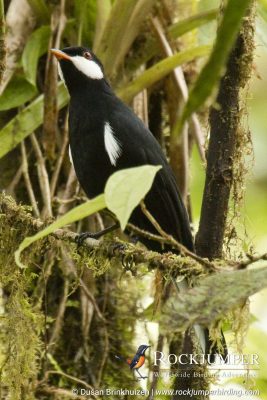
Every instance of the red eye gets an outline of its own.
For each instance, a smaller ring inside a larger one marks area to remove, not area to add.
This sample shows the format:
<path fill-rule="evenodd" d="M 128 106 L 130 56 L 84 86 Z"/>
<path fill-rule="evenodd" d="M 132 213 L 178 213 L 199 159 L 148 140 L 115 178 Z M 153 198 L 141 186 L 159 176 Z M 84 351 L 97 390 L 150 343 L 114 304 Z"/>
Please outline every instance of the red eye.
<path fill-rule="evenodd" d="M 87 59 L 90 60 L 92 59 L 92 54 L 91 56 L 90 52 L 84 52 L 83 56 Z"/>

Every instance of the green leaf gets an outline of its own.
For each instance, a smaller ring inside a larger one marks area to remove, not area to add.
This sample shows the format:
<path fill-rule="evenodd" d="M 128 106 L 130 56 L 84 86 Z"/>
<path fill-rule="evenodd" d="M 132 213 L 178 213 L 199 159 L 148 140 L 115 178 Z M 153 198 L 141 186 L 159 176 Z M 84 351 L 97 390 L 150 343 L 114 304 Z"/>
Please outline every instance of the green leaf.
<path fill-rule="evenodd" d="M 131 83 L 125 87 L 118 90 L 118 96 L 122 98 L 128 103 L 134 96 L 145 88 L 149 87 L 167 75 L 175 68 L 181 65 L 191 61 L 199 57 L 205 56 L 210 52 L 211 47 L 207 45 L 203 45 L 183 51 L 179 52 L 172 56 L 166 58 L 158 63 L 154 65 L 139 76 Z"/>
<path fill-rule="evenodd" d="M 22 105 L 26 102 L 32 99 L 37 93 L 37 89 L 21 76 L 13 77 L 13 78 L 8 85 L 5 90 L 1 97 L 0 107 L 0 111 L 8 110 Z"/>
<path fill-rule="evenodd" d="M 118 66 L 122 64 L 124 58 L 133 42 L 140 30 L 140 26 L 146 18 L 155 2 L 152 0 L 115 0 L 113 4 L 100 41 L 99 45 L 96 49 L 98 55 L 102 61 L 108 76 L 110 77 L 118 71 Z"/>
<path fill-rule="evenodd" d="M 74 3 L 74 12 L 76 20 L 75 29 L 76 27 L 76 34 L 78 34 L 78 43 L 86 43 L 91 48 L 95 30 L 96 14 L 96 1 L 88 0 L 76 0 Z M 78 30 L 77 28 L 78 25 Z"/>
<path fill-rule="evenodd" d="M 50 15 L 49 9 L 46 4 L 45 0 L 27 0 L 29 4 L 33 10 L 36 16 L 39 21 L 40 22 L 44 24 L 47 23 L 49 23 Z"/>
<path fill-rule="evenodd" d="M 131 214 L 134 209 L 147 194 L 151 187 L 157 171 L 163 167 L 159 166 L 145 165 L 145 166 L 136 167 L 123 170 L 114 173 L 108 180 L 105 187 L 105 198 L 107 207 L 116 215 L 120 223 L 122 229 L 124 230 Z"/>
<path fill-rule="evenodd" d="M 168 28 L 168 32 L 171 37 L 173 38 L 177 38 L 181 36 L 186 33 L 191 31 L 214 20 L 217 17 L 218 13 L 218 9 L 213 9 L 208 11 L 207 11 L 196 14 L 190 17 L 173 24 Z"/>
<path fill-rule="evenodd" d="M 0 158 L 2 157 L 14 148 L 37 128 L 42 124 L 43 120 L 43 101 L 44 97 L 45 96 L 41 95 L 26 107 L 4 126 L 0 132 Z M 63 107 L 67 104 L 69 97 L 67 91 L 62 82 L 58 86 L 58 106 L 60 110 Z"/>
<path fill-rule="evenodd" d="M 19 246 L 15 253 L 15 260 L 17 265 L 21 268 L 27 267 L 21 262 L 20 258 L 21 252 L 31 245 L 32 243 L 45 237 L 64 226 L 84 218 L 97 212 L 105 208 L 106 207 L 104 195 L 103 194 L 98 196 L 93 199 L 86 202 L 78 206 L 71 210 L 63 216 L 36 234 L 32 236 L 26 237 Z"/>
<path fill-rule="evenodd" d="M 26 77 L 31 84 L 34 85 L 36 84 L 36 76 L 37 68 L 39 57 L 46 53 L 48 47 L 51 30 L 50 26 L 42 26 L 34 31 L 31 35 L 24 49 L 22 56 L 22 63 L 25 74 Z"/>
<path fill-rule="evenodd" d="M 176 39 L 188 32 L 192 30 L 200 27 L 214 20 L 218 13 L 218 9 L 210 10 L 209 11 L 196 14 L 189 18 L 187 18 L 167 27 L 168 36 L 172 39 Z M 129 60 L 128 65 L 125 70 L 126 76 L 131 76 L 132 72 L 137 70 L 140 66 L 148 62 L 153 57 L 158 55 L 162 50 L 159 41 L 152 37 L 148 36 L 145 41 L 142 45 L 142 50 L 136 54 Z"/>
<path fill-rule="evenodd" d="M 188 290 L 186 293 L 179 297 L 179 301 L 171 305 L 167 305 L 165 310 L 167 314 L 163 319 L 167 319 L 164 322 L 169 329 L 174 329 L 184 331 L 191 325 L 198 324 L 205 326 L 209 326 L 214 321 L 224 316 L 227 312 L 250 296 L 266 287 L 267 287 L 267 267 L 255 269 L 218 273 L 202 279 L 200 285 Z"/>
<path fill-rule="evenodd" d="M 230 52 L 234 45 L 242 20 L 251 1 L 252 0 L 229 0 L 224 11 L 222 21 L 218 29 L 217 36 L 213 50 L 208 61 L 202 70 L 190 93 L 181 118 L 175 130 L 175 136 L 177 136 L 183 124 L 208 98 L 212 94 L 215 87 L 218 83 L 222 75 Z"/>

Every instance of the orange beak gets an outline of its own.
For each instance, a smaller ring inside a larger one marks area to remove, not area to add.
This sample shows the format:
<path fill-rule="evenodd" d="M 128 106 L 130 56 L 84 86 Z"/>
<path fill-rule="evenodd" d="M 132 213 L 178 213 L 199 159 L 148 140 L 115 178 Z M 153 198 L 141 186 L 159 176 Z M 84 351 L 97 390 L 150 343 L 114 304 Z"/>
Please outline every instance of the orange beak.
<path fill-rule="evenodd" d="M 52 49 L 50 50 L 55 57 L 59 60 L 71 60 L 71 57 L 62 51 L 58 49 Z"/>

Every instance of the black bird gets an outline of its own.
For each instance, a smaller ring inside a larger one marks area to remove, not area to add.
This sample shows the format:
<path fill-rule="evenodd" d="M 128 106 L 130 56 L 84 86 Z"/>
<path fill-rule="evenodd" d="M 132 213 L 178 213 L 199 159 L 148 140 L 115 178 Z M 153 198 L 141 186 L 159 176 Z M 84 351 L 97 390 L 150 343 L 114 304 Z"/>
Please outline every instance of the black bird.
<path fill-rule="evenodd" d="M 52 53 L 56 56 L 59 62 L 59 75 L 64 81 L 70 95 L 69 116 L 70 149 L 76 175 L 83 189 L 90 199 L 102 193 L 108 178 L 116 171 L 127 168 L 144 165 L 159 165 L 163 166 L 157 173 L 151 189 L 145 198 L 145 203 L 147 208 L 159 224 L 161 228 L 190 250 L 195 251 L 187 213 L 179 192 L 174 175 L 157 141 L 149 130 L 130 108 L 121 101 L 114 93 L 105 77 L 103 66 L 100 61 L 92 51 L 84 47 L 69 47 L 62 50 L 52 49 Z M 152 233 L 158 233 L 138 206 L 130 216 L 130 222 L 140 228 Z M 159 243 L 140 236 L 140 240 L 150 249 L 161 252 L 171 250 L 168 246 L 163 249 Z M 202 331 L 202 342 L 206 342 L 205 351 L 208 352 L 210 344 L 208 337 L 208 331 Z"/>
<path fill-rule="evenodd" d="M 135 355 L 132 359 L 125 359 L 126 363 L 128 364 L 131 370 L 136 371 L 139 375 L 141 379 L 145 379 L 147 378 L 146 376 L 142 376 L 140 372 L 139 373 L 139 368 L 140 368 L 144 365 L 145 359 L 145 353 L 148 348 L 152 346 L 146 345 L 140 345 L 137 350 L 136 354 Z M 124 358 L 123 358 L 119 356 L 115 356 L 117 359 L 124 360 Z"/>

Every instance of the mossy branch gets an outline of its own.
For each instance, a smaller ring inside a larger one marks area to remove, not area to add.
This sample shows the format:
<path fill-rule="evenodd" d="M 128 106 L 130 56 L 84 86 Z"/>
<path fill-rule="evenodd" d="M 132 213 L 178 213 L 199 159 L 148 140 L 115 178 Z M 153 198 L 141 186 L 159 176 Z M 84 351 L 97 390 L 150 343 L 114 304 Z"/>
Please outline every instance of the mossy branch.
<path fill-rule="evenodd" d="M 241 128 L 241 119 L 245 109 L 241 107 L 241 94 L 242 90 L 247 84 L 251 74 L 254 45 L 254 21 L 255 13 L 254 2 L 251 2 L 234 47 L 229 57 L 225 74 L 221 80 L 216 103 L 211 109 L 210 114 L 210 138 L 207 159 L 207 171 L 202 206 L 199 230 L 196 239 L 196 248 L 199 255 L 210 259 L 215 258 L 221 258 L 228 211 L 228 205 L 232 188 L 234 184 L 234 172 L 242 151 L 247 142 L 244 131 Z M 242 167 L 238 165 L 237 167 L 242 170 Z"/>
<path fill-rule="evenodd" d="M 117 239 L 111 240 L 96 240 L 88 237 L 83 243 L 82 250 L 90 256 L 93 250 L 96 257 L 97 253 L 103 258 L 107 260 L 114 259 L 120 261 L 124 264 L 129 262 L 133 265 L 146 264 L 150 270 L 158 268 L 166 272 L 175 269 L 178 275 L 190 277 L 204 275 L 211 273 L 244 269 L 248 266 L 261 260 L 267 260 L 267 253 L 255 256 L 249 254 L 246 259 L 236 262 L 225 260 L 216 260 L 212 263 L 207 261 L 207 259 L 199 257 L 196 259 L 190 257 L 190 253 L 187 255 L 177 255 L 170 252 L 162 254 L 152 251 L 147 250 L 140 246 L 125 242 Z M 37 232 L 45 227 L 45 223 L 39 219 L 34 218 L 29 211 L 29 207 L 25 208 L 25 206 L 18 205 L 10 196 L 0 195 L 0 212 L 4 218 L 5 224 L 14 230 L 19 230 L 21 235 L 25 235 L 25 225 L 29 229 L 32 234 Z M 51 235 L 55 238 L 69 243 L 76 244 L 78 234 L 68 229 L 58 229 Z M 8 246 L 8 237 L 6 242 L 4 247 Z"/>
<path fill-rule="evenodd" d="M 6 55 L 5 36 L 5 27 L 4 8 L 4 4 L 3 0 L 0 0 L 0 83 L 1 85 L 3 75 L 5 70 L 6 60 Z"/>
<path fill-rule="evenodd" d="M 267 267 L 257 269 L 238 271 L 233 271 L 230 273 L 220 273 L 220 277 L 214 275 L 204 278 L 199 286 L 190 289 L 179 298 L 168 312 L 168 322 L 161 326 L 167 326 L 169 331 L 170 327 L 174 330 L 184 331 L 194 324 L 199 324 L 205 326 L 209 326 L 217 320 L 221 319 L 224 316 L 236 306 L 241 303 L 249 297 L 267 286 Z"/>

